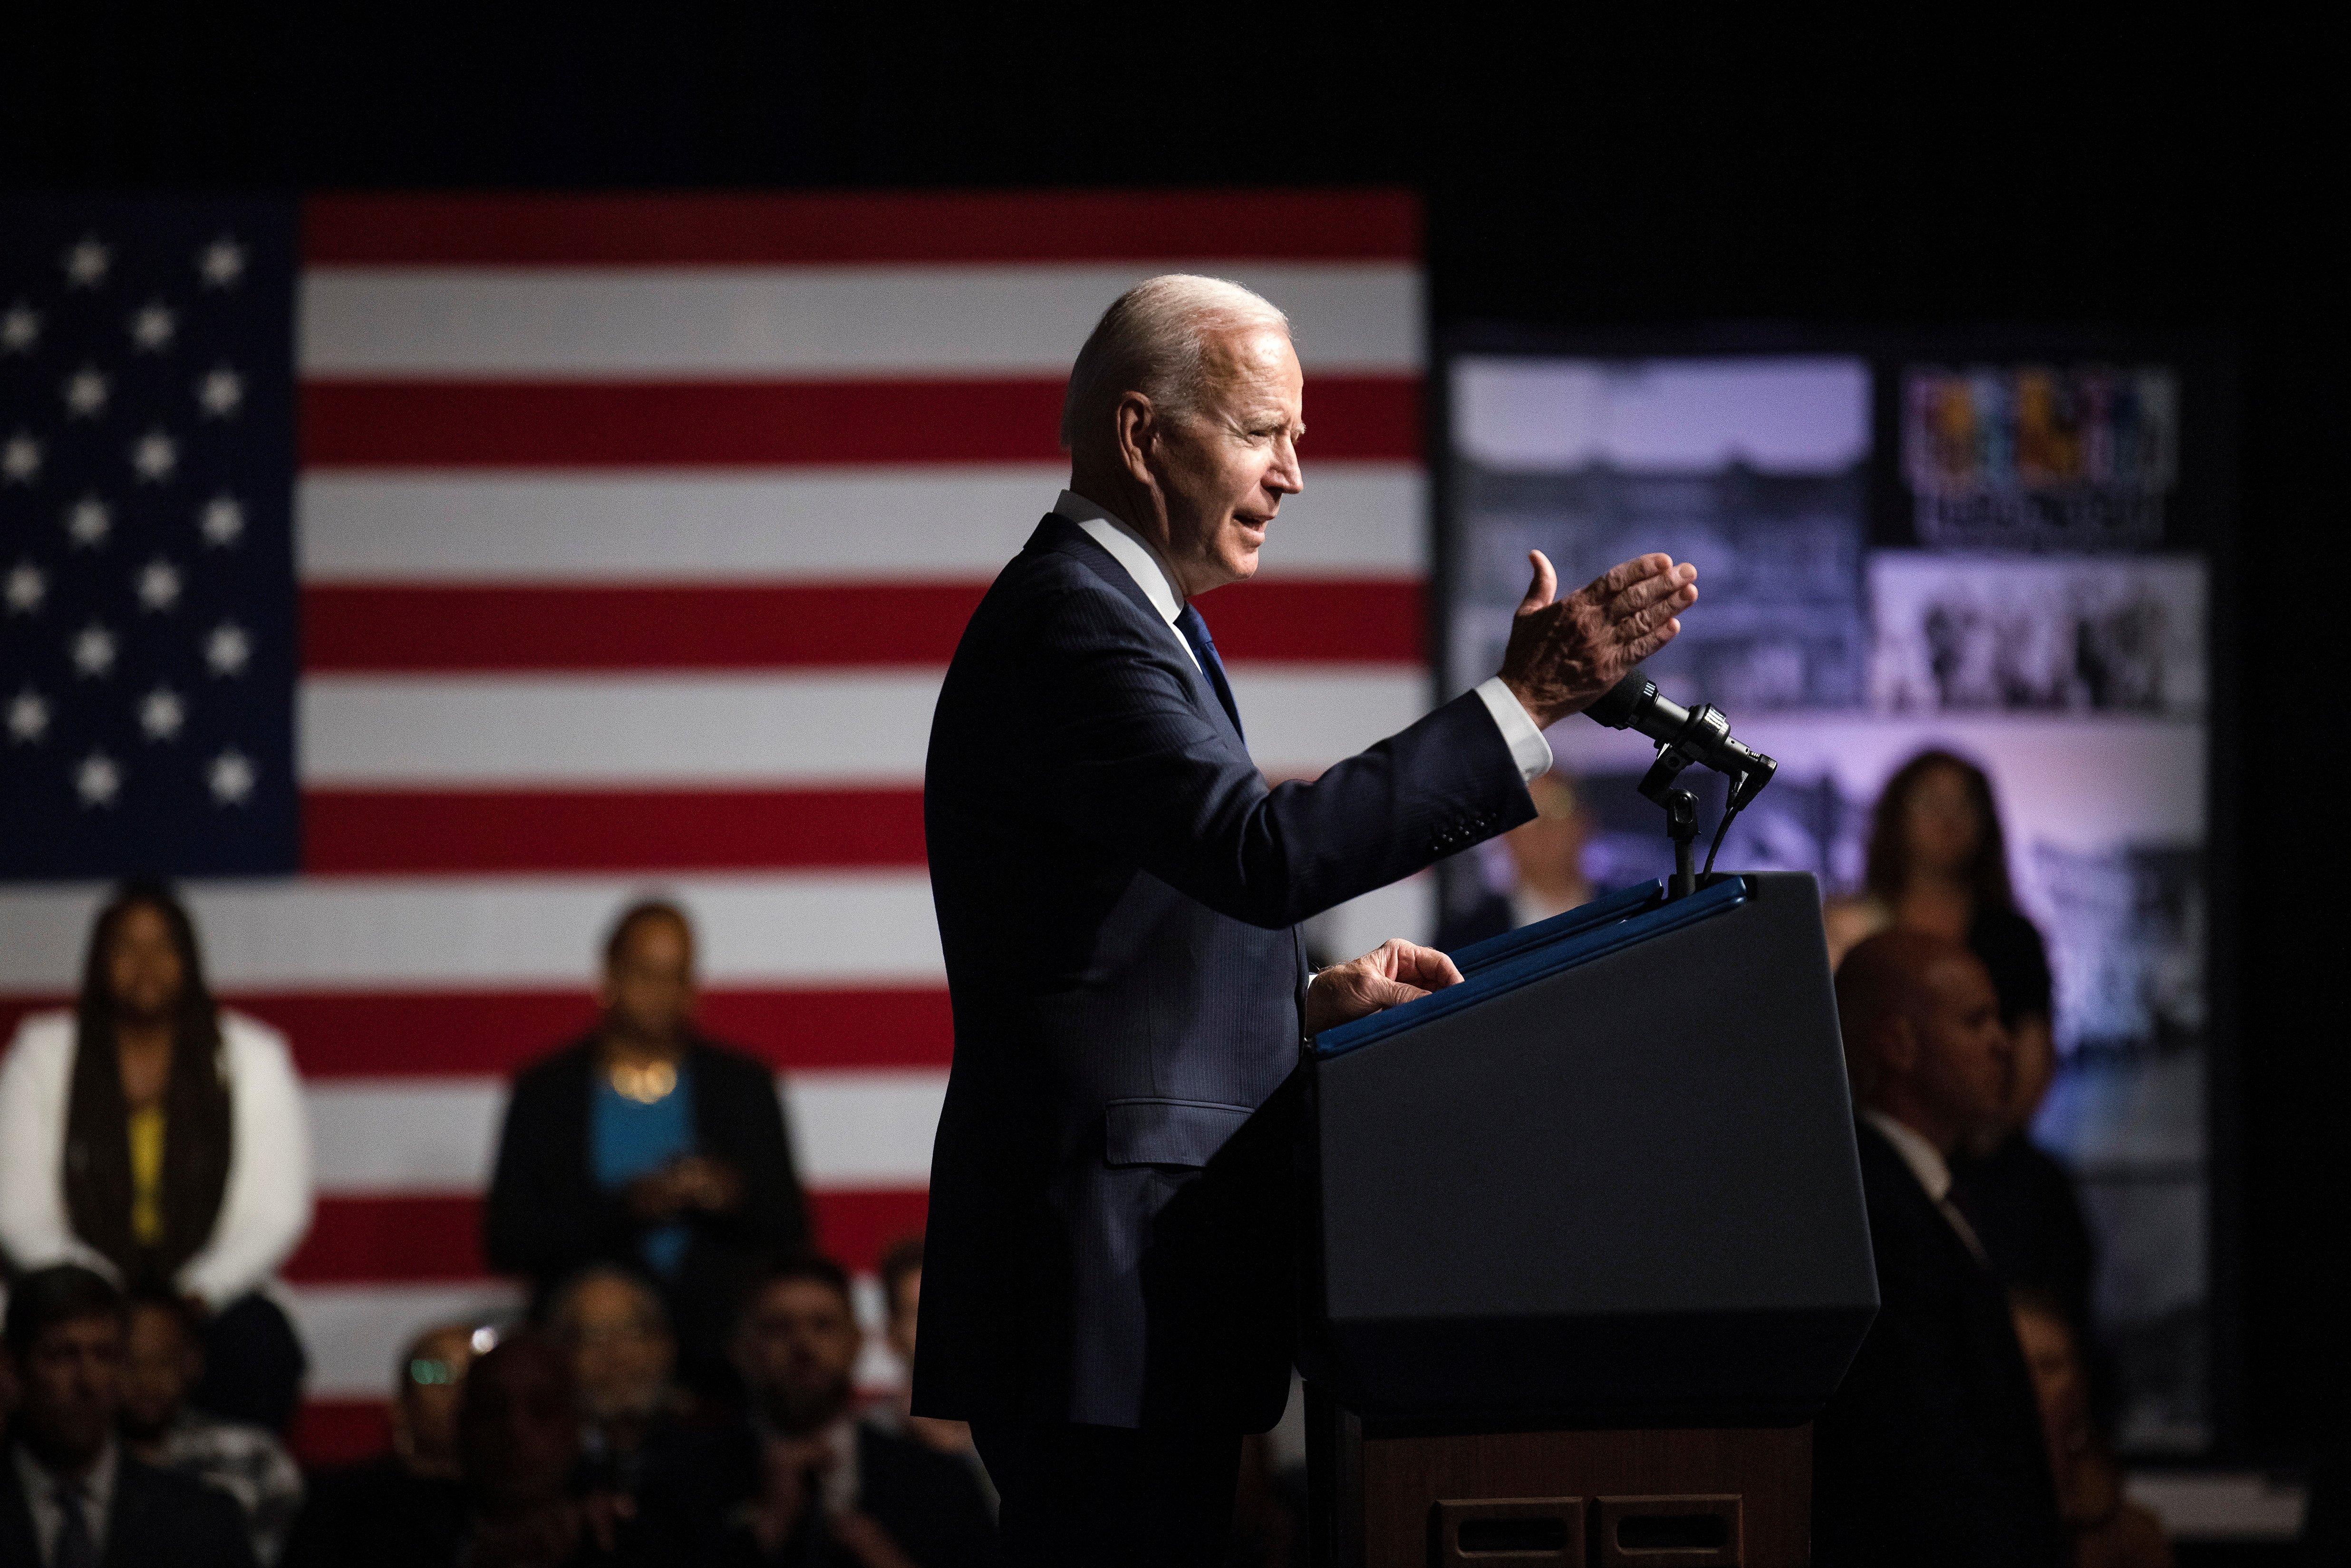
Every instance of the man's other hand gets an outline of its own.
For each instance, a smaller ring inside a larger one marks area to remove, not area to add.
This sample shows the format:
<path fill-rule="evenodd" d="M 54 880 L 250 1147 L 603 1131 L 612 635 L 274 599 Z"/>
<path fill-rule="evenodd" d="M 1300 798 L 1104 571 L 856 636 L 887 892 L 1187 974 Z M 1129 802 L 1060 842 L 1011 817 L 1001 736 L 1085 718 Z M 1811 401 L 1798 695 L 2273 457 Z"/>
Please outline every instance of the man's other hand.
<path fill-rule="evenodd" d="M 1515 613 L 1500 676 L 1539 727 L 1545 727 L 1591 705 L 1635 666 L 1678 634 L 1678 613 L 1697 601 L 1696 567 L 1662 554 L 1646 555 L 1619 564 L 1581 590 L 1558 599 L 1556 571 L 1541 551 L 1529 551 L 1533 580 Z"/>
<path fill-rule="evenodd" d="M 1364 956 L 1319 971 L 1309 988 L 1305 1009 L 1304 1032 L 1311 1035 L 1417 998 L 1436 989 L 1459 983 L 1463 977 L 1449 957 L 1442 952 L 1393 937 Z"/>

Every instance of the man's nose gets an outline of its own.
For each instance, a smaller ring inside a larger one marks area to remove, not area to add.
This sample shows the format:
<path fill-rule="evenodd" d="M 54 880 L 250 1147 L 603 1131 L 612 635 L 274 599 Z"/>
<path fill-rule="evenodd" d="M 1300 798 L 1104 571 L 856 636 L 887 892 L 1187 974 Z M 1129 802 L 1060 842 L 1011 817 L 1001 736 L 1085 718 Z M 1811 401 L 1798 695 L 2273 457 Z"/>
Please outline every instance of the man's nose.
<path fill-rule="evenodd" d="M 1276 461 L 1266 478 L 1267 486 L 1283 495 L 1297 495 L 1303 490 L 1302 469 L 1294 444 L 1286 438 L 1280 444 Z"/>

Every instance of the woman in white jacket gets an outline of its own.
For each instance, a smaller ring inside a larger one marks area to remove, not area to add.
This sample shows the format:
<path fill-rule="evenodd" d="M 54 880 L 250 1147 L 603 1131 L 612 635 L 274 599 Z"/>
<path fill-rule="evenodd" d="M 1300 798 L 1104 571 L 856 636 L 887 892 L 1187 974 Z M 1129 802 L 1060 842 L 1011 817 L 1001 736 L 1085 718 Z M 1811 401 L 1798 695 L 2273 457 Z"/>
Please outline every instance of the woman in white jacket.
<path fill-rule="evenodd" d="M 16 1272 L 68 1261 L 96 1268 L 131 1287 L 165 1287 L 201 1302 L 208 1315 L 206 1374 L 196 1400 L 216 1413 L 283 1429 L 298 1399 L 304 1358 L 288 1322 L 261 1290 L 306 1234 L 311 1215 L 309 1145 L 298 1082 L 284 1039 L 259 1022 L 216 1007 L 205 984 L 192 922 L 166 886 L 130 883 L 102 910 L 94 927 L 77 1009 L 26 1018 L 0 1069 L 0 1251 Z"/>

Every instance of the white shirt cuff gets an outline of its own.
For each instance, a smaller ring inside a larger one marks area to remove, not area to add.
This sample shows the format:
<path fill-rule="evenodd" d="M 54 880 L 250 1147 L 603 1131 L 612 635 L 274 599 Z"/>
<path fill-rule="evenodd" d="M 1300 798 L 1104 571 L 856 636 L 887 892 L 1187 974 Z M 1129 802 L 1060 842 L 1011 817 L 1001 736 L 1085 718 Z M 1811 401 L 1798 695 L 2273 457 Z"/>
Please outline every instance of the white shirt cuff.
<path fill-rule="evenodd" d="M 1553 768 L 1553 753 L 1541 731 L 1499 674 L 1474 689 L 1491 715 L 1520 772 L 1522 782 L 1531 782 Z"/>

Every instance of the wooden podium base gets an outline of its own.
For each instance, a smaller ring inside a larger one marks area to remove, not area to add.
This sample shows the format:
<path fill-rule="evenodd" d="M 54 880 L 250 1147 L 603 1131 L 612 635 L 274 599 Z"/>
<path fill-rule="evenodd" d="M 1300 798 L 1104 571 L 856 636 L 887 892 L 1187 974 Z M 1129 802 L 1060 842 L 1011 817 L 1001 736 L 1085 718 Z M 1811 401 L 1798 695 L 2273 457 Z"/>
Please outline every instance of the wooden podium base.
<path fill-rule="evenodd" d="M 1802 1568 L 1809 1559 L 1810 1427 L 1384 1434 L 1309 1389 L 1310 1527 L 1314 1568 Z"/>

